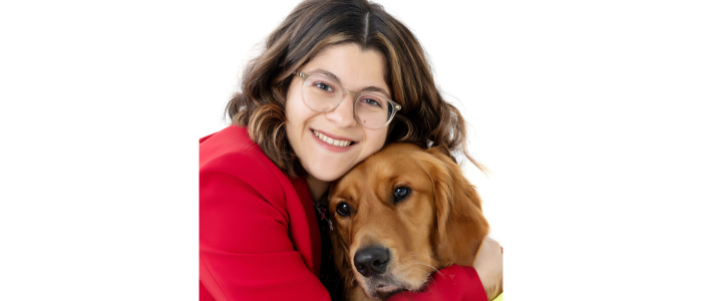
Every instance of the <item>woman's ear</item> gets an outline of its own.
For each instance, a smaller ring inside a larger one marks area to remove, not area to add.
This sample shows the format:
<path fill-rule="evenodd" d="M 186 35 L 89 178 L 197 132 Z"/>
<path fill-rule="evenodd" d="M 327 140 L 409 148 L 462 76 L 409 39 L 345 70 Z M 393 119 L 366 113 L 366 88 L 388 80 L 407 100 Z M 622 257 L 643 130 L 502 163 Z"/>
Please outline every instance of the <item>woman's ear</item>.
<path fill-rule="evenodd" d="M 437 232 L 434 236 L 435 253 L 443 266 L 454 264 L 465 265 L 472 265 L 481 244 L 490 229 L 481 209 L 481 200 L 475 189 L 463 175 L 460 166 L 445 154 L 445 150 L 438 148 L 432 148 L 427 151 L 433 156 L 432 162 L 428 162 L 431 166 L 428 170 L 434 183 L 434 196 L 436 211 Z"/>

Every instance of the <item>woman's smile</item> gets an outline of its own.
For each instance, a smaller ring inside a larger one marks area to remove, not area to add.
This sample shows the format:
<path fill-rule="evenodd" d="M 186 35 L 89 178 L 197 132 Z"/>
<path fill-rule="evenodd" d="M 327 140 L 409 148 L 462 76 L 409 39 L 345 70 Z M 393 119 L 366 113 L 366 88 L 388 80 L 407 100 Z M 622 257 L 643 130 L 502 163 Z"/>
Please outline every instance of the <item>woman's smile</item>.
<path fill-rule="evenodd" d="M 322 132 L 318 130 L 312 129 L 311 131 L 317 139 L 316 139 L 324 148 L 334 152 L 343 152 L 347 151 L 354 145 L 354 141 L 341 137 Z"/>

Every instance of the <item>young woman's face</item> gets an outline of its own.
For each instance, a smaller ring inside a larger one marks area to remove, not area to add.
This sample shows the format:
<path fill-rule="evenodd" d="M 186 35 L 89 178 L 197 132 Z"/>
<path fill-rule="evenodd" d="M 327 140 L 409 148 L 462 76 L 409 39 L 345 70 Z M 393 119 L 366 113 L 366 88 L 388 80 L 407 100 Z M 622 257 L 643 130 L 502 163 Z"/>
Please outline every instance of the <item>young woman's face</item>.
<path fill-rule="evenodd" d="M 382 148 L 387 135 L 387 127 L 372 129 L 364 127 L 354 118 L 354 95 L 350 93 L 344 95 L 340 104 L 332 111 L 320 113 L 309 108 L 302 99 L 302 88 L 304 79 L 295 75 L 289 87 L 285 106 L 286 114 L 286 130 L 288 139 L 295 153 L 299 158 L 304 169 L 315 179 L 328 182 L 338 179 L 358 163 Z M 328 72 L 336 76 L 344 88 L 353 91 L 363 91 L 370 87 L 377 87 L 384 91 L 386 95 L 392 95 L 384 79 L 384 57 L 379 52 L 370 50 L 362 51 L 357 44 L 344 44 L 329 47 L 324 50 L 297 71 L 308 74 L 323 71 Z M 341 144 L 342 146 L 330 145 L 328 142 Z M 348 147 L 342 145 L 352 142 Z"/>

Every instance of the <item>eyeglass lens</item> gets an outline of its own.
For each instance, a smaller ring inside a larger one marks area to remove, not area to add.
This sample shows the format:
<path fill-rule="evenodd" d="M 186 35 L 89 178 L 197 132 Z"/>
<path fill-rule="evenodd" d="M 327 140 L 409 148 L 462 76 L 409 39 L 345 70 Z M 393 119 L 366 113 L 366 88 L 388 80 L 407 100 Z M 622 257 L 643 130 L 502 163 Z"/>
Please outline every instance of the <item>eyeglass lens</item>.
<path fill-rule="evenodd" d="M 324 112 L 330 111 L 340 102 L 343 97 L 343 91 L 339 83 L 325 76 L 319 75 L 310 75 L 303 85 L 303 99 L 308 106 L 315 111 Z M 375 92 L 366 92 L 360 94 L 355 102 L 355 112 L 357 121 L 366 127 L 377 128 L 384 126 L 392 115 L 392 109 L 391 105 L 381 93 Z"/>

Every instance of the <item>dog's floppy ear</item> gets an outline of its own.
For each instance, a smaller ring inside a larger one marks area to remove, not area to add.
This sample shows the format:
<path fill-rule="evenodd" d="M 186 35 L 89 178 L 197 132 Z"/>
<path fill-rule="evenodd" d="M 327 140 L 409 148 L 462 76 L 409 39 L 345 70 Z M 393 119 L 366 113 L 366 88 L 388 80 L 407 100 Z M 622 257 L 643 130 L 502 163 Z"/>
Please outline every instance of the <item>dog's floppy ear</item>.
<path fill-rule="evenodd" d="M 481 200 L 475 189 L 462 174 L 461 167 L 445 154 L 444 150 L 439 148 L 432 148 L 427 151 L 436 159 L 427 170 L 434 181 L 434 195 L 436 208 L 437 230 L 434 240 L 435 252 L 442 265 L 447 266 L 452 264 L 467 265 L 472 265 L 476 254 L 489 230 L 489 225 L 482 213 Z"/>

